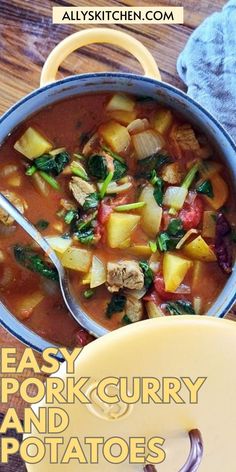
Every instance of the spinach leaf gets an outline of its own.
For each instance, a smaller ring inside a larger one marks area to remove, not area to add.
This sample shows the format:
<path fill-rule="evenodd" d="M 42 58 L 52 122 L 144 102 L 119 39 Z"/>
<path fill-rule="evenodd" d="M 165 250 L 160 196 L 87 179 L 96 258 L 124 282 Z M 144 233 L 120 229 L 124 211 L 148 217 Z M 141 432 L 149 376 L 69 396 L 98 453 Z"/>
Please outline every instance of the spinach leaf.
<path fill-rule="evenodd" d="M 170 222 L 167 229 L 168 233 L 172 236 L 183 237 L 184 233 L 183 228 L 183 224 L 180 218 L 173 218 Z"/>
<path fill-rule="evenodd" d="M 51 172 L 55 170 L 55 160 L 52 156 L 48 154 L 44 154 L 39 157 L 35 159 L 34 158 L 34 163 L 38 171 L 39 170 L 47 172 Z"/>
<path fill-rule="evenodd" d="M 116 294 L 113 294 L 111 299 L 107 306 L 106 315 L 109 319 L 115 313 L 121 312 L 124 310 L 126 302 L 126 297 L 123 295 L 118 293 L 114 293 Z"/>
<path fill-rule="evenodd" d="M 138 161 L 137 164 L 137 172 L 136 176 L 137 178 L 141 178 L 150 179 L 152 174 L 152 171 L 155 170 L 158 172 L 162 167 L 172 162 L 172 158 L 167 154 L 158 152 L 151 155 L 144 159 Z"/>
<path fill-rule="evenodd" d="M 97 208 L 99 201 L 99 194 L 97 192 L 93 192 L 95 193 L 92 193 L 87 196 L 83 205 L 83 210 L 86 211 L 90 210 L 91 209 Z"/>
<path fill-rule="evenodd" d="M 212 184 L 210 180 L 206 180 L 204 181 L 196 187 L 196 191 L 201 194 L 206 195 L 210 198 L 214 198 L 214 194 Z"/>
<path fill-rule="evenodd" d="M 95 293 L 93 289 L 88 289 L 86 290 L 85 290 L 83 294 L 86 299 L 89 299 L 93 297 L 94 293 Z"/>
<path fill-rule="evenodd" d="M 106 160 L 107 159 L 103 156 L 98 154 L 94 154 L 88 158 L 87 169 L 90 176 L 100 181 L 104 181 L 108 175 L 109 171 Z M 127 165 L 123 162 L 114 157 L 113 156 L 114 162 L 114 168 L 113 181 L 119 180 L 126 174 L 127 170 Z"/>
<path fill-rule="evenodd" d="M 71 220 L 70 227 L 69 237 L 73 236 L 71 235 L 76 235 L 80 241 L 84 244 L 87 244 L 91 242 L 94 238 L 93 227 L 92 223 L 95 219 L 97 215 L 97 211 L 88 215 L 86 215 L 82 218 L 81 219 L 79 213 L 75 211 L 73 219 Z M 90 230 L 89 232 L 87 231 Z"/>
<path fill-rule="evenodd" d="M 95 178 L 100 181 L 100 180 L 104 181 L 108 174 L 107 162 L 104 156 L 98 154 L 94 154 L 89 157 L 87 163 L 87 167 L 88 173 L 91 177 Z"/>
<path fill-rule="evenodd" d="M 173 218 L 170 222 L 166 231 L 162 232 L 158 235 L 157 242 L 158 247 L 161 252 L 165 252 L 166 251 L 175 249 L 177 244 L 184 235 L 185 233 L 181 219 L 177 218 Z"/>
<path fill-rule="evenodd" d="M 140 260 L 139 265 L 142 270 L 144 274 L 144 284 L 146 288 L 149 288 L 153 282 L 154 276 L 152 269 L 150 267 L 146 261 L 141 261 Z"/>
<path fill-rule="evenodd" d="M 64 169 L 69 162 L 70 161 L 70 157 L 68 153 L 64 151 L 56 155 L 54 161 L 55 159 L 56 170 L 55 168 L 56 175 L 59 175 Z"/>
<path fill-rule="evenodd" d="M 157 245 L 159 249 L 161 252 L 165 252 L 171 249 L 171 239 L 168 233 L 166 232 L 161 232 L 158 236 L 157 241 Z"/>
<path fill-rule="evenodd" d="M 153 195 L 158 205 L 162 206 L 164 195 L 164 183 L 163 179 L 157 176 L 156 171 L 157 170 L 153 170 L 151 173 L 151 176 L 150 181 L 154 187 Z"/>
<path fill-rule="evenodd" d="M 49 154 L 45 154 L 39 157 L 34 160 L 34 164 L 38 170 L 48 173 L 51 173 L 56 176 L 60 174 L 64 169 L 69 162 L 70 158 L 68 153 L 63 151 L 54 157 Z"/>
<path fill-rule="evenodd" d="M 119 161 L 115 159 L 114 160 L 114 172 L 112 180 L 115 181 L 119 180 L 124 176 L 126 175 L 127 171 L 127 166 L 126 164 Z"/>
<path fill-rule="evenodd" d="M 194 310 L 192 305 L 191 302 L 183 300 L 178 300 L 180 301 L 171 302 L 167 302 L 166 304 L 166 308 L 172 316 L 173 315 L 178 315 L 195 314 L 195 310 Z"/>
<path fill-rule="evenodd" d="M 77 237 L 81 244 L 92 244 L 94 241 L 95 236 L 93 223 L 97 215 L 97 214 L 96 210 L 95 212 L 87 216 L 82 219 L 78 219 L 72 220 L 71 228 L 71 232 L 73 232 Z"/>
<path fill-rule="evenodd" d="M 66 224 L 71 224 L 75 217 L 76 217 L 77 213 L 77 212 L 78 211 L 70 209 L 72 210 L 68 210 L 64 217 L 64 220 Z"/>
<path fill-rule="evenodd" d="M 90 244 L 93 242 L 94 238 L 94 232 L 92 227 L 88 228 L 85 228 L 78 230 L 76 234 L 80 243 L 85 244 Z"/>
<path fill-rule="evenodd" d="M 45 230 L 49 225 L 50 224 L 47 220 L 41 219 L 40 219 L 35 225 L 37 229 L 41 230 Z"/>
<path fill-rule="evenodd" d="M 26 268 L 32 271 L 32 272 L 36 272 L 45 277 L 52 280 L 57 281 L 59 280 L 58 274 L 56 269 L 46 264 L 42 258 L 28 246 L 16 245 L 13 248 L 15 258 L 17 262 Z"/>

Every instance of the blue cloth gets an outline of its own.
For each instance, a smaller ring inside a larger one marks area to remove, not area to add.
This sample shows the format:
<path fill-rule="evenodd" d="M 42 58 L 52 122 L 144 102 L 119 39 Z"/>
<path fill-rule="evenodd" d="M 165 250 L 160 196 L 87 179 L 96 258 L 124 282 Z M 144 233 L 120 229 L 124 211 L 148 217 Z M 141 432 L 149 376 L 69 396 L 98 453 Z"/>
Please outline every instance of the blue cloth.
<path fill-rule="evenodd" d="M 218 119 L 236 142 L 236 0 L 230 0 L 224 7 L 221 12 L 215 13 L 205 20 L 193 33 L 187 43 L 177 62 L 177 69 L 180 76 L 187 86 L 189 95 L 197 101 Z"/>

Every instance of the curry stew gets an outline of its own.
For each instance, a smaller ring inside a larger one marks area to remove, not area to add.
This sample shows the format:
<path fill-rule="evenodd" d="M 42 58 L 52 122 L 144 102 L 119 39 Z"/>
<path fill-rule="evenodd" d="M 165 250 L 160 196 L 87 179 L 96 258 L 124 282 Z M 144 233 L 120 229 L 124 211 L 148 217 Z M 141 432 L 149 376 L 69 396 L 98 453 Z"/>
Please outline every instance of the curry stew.
<path fill-rule="evenodd" d="M 234 211 L 228 176 L 206 137 L 185 120 L 147 97 L 137 97 L 120 94 L 105 93 L 72 98 L 43 109 L 24 123 L 10 135 L 0 149 L 0 190 L 41 231 L 60 258 L 63 265 L 69 272 L 73 291 L 84 310 L 107 328 L 112 329 L 150 317 L 206 313 L 221 291 L 233 267 Z M 1 299 L 17 318 L 42 336 L 54 342 L 69 346 L 88 343 L 89 337 L 68 314 L 60 294 L 57 272 L 40 250 L 4 211 L 0 210 L 0 281 Z"/>

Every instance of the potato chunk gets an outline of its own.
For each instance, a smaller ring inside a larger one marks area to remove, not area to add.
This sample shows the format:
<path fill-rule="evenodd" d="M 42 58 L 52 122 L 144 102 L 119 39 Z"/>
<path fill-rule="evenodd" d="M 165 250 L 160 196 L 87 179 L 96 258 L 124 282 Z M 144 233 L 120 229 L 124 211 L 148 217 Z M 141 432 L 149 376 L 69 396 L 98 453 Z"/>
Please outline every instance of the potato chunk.
<path fill-rule="evenodd" d="M 111 147 L 113 151 L 118 153 L 123 152 L 127 150 L 130 144 L 131 139 L 126 127 L 123 126 L 115 121 L 112 120 L 100 126 L 99 131 L 99 133 L 107 144 Z"/>
<path fill-rule="evenodd" d="M 135 111 L 126 111 L 116 110 L 118 111 L 113 111 L 109 113 L 109 116 L 114 120 L 122 124 L 127 126 L 128 125 L 133 121 L 135 120 L 137 115 Z"/>
<path fill-rule="evenodd" d="M 28 295 L 22 295 L 18 300 L 15 308 L 16 310 L 16 314 L 21 320 L 25 320 L 29 318 L 36 307 L 44 298 L 44 294 L 38 290 Z"/>
<path fill-rule="evenodd" d="M 50 246 L 51 246 L 53 250 L 60 254 L 62 254 L 69 248 L 72 243 L 72 239 L 70 238 L 63 238 L 60 236 L 49 236 L 45 238 Z"/>
<path fill-rule="evenodd" d="M 170 110 L 169 110 L 165 108 L 160 108 L 156 113 L 154 119 L 154 127 L 159 133 L 164 134 L 169 130 L 173 122 L 173 116 Z"/>
<path fill-rule="evenodd" d="M 151 249 L 149 245 L 140 244 L 136 244 L 132 246 L 128 249 L 128 251 L 129 253 L 138 257 L 144 258 L 142 257 L 148 257 L 152 255 L 152 253 Z"/>
<path fill-rule="evenodd" d="M 185 276 L 192 265 L 192 262 L 184 258 L 167 252 L 164 254 L 163 263 L 163 274 L 165 285 L 165 290 L 169 292 L 175 292 L 176 290 L 182 282 Z"/>
<path fill-rule="evenodd" d="M 78 248 L 74 247 L 69 247 L 63 254 L 61 258 L 61 262 L 64 267 L 70 269 L 82 272 L 88 272 L 89 269 L 91 264 L 92 256 L 91 252 L 85 249 Z"/>
<path fill-rule="evenodd" d="M 50 151 L 53 147 L 51 143 L 38 132 L 38 131 L 31 127 L 29 127 L 21 137 L 14 145 L 14 149 L 22 154 L 29 159 L 33 160 L 41 155 Z"/>
<path fill-rule="evenodd" d="M 194 260 L 204 261 L 207 262 L 212 262 L 216 261 L 216 256 L 214 252 L 201 236 L 199 236 L 196 238 L 191 242 L 184 246 L 183 251 L 184 249 L 184 254 L 188 257 Z"/>
<path fill-rule="evenodd" d="M 140 195 L 139 200 L 145 202 L 146 204 L 141 210 L 140 215 L 141 213 L 141 224 L 142 228 L 150 238 L 155 238 L 158 232 L 159 232 L 162 216 L 163 211 L 161 207 L 157 203 L 153 195 L 154 189 L 152 185 L 146 185 L 143 189 Z"/>
<path fill-rule="evenodd" d="M 98 257 L 94 256 L 93 257 L 91 269 L 90 287 L 93 288 L 97 287 L 101 285 L 106 282 L 106 268 L 104 264 Z"/>
<path fill-rule="evenodd" d="M 229 195 L 229 189 L 227 184 L 223 178 L 218 174 L 214 174 L 210 179 L 212 185 L 213 193 L 213 198 L 207 197 L 205 194 L 204 197 L 212 208 L 215 210 L 217 210 L 223 206 L 226 202 Z"/>
<path fill-rule="evenodd" d="M 112 213 L 108 221 L 107 228 L 107 233 L 108 245 L 112 248 L 125 248 L 130 246 L 131 237 L 132 233 L 135 229 L 140 220 L 140 216 L 126 213 L 118 214 L 120 213 Z"/>
<path fill-rule="evenodd" d="M 203 226 L 202 233 L 203 237 L 210 238 L 215 238 L 216 228 L 216 223 L 217 213 L 213 211 L 204 211 L 203 218 Z"/>
<path fill-rule="evenodd" d="M 135 105 L 135 101 L 130 97 L 124 94 L 120 93 L 115 93 L 108 103 L 106 107 L 107 111 L 112 111 L 117 110 L 131 112 L 134 110 Z"/>

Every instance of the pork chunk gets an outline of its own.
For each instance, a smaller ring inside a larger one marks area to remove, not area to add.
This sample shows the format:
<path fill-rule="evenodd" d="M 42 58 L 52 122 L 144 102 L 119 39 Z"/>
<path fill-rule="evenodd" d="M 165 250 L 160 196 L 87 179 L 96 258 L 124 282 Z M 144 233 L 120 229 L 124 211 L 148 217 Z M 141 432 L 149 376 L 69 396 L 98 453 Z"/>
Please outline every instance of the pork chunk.
<path fill-rule="evenodd" d="M 200 150 L 200 146 L 193 129 L 190 124 L 183 124 L 176 129 L 176 133 L 175 137 L 177 142 L 182 150 L 184 151 L 188 151 L 197 152 Z"/>
<path fill-rule="evenodd" d="M 82 178 L 73 176 L 70 182 L 69 187 L 72 192 L 74 197 L 81 206 L 83 206 L 85 202 L 86 197 L 92 193 L 94 193 L 96 190 L 94 185 L 83 180 Z"/>
<path fill-rule="evenodd" d="M 131 322 L 136 322 L 141 320 L 143 316 L 143 305 L 142 301 L 134 297 L 128 297 L 126 302 L 125 313 Z"/>
<path fill-rule="evenodd" d="M 23 214 L 26 206 L 25 202 L 14 192 L 6 190 L 1 192 L 19 211 L 19 212 Z M 0 207 L 0 221 L 5 225 L 9 226 L 13 224 L 14 220 L 9 214 L 2 209 Z"/>
<path fill-rule="evenodd" d="M 108 290 L 111 292 L 116 292 L 120 290 L 118 289 L 125 288 L 139 290 L 144 287 L 144 276 L 142 271 L 136 261 L 132 261 L 126 260 L 127 261 L 113 262 L 109 262 L 107 265 L 107 276 Z"/>
<path fill-rule="evenodd" d="M 182 175 L 180 171 L 180 167 L 178 162 L 175 162 L 164 167 L 163 172 L 162 170 L 161 177 L 162 177 L 164 181 L 168 182 L 169 184 L 176 185 L 181 183 L 182 179 Z"/>

